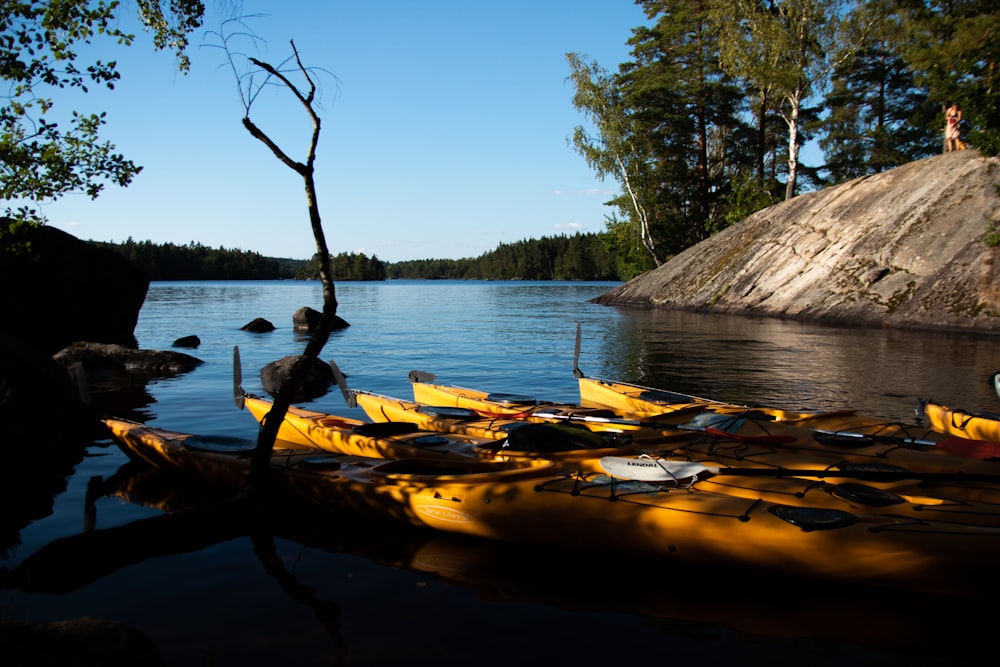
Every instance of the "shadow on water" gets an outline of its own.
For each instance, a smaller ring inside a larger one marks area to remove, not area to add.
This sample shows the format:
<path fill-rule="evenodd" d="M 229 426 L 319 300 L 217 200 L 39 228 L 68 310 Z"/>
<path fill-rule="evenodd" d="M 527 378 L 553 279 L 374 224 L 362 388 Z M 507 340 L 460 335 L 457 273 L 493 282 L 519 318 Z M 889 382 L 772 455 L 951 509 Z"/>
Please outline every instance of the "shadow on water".
<path fill-rule="evenodd" d="M 7 555 L 20 544 L 20 531 L 32 522 L 51 515 L 55 497 L 65 491 L 76 466 L 83 460 L 89 442 L 82 433 L 79 441 L 62 442 L 57 446 L 41 448 L 36 442 L 26 441 L 20 444 L 5 442 L 3 447 L 4 465 L 0 467 L 0 504 L 4 509 L 0 516 L 0 555 Z M 99 387 L 90 395 L 95 411 L 100 414 L 116 414 L 135 421 L 146 421 L 153 415 L 147 408 L 156 402 L 143 384 L 124 387 Z"/>
<path fill-rule="evenodd" d="M 298 568 L 304 552 L 361 558 L 381 566 L 416 575 L 440 588 L 431 590 L 425 611 L 433 618 L 435 590 L 470 590 L 480 603 L 509 605 L 482 617 L 479 637 L 512 636 L 520 648 L 540 642 L 564 646 L 556 654 L 619 655 L 628 637 L 605 637 L 603 648 L 588 645 L 602 639 L 579 637 L 566 644 L 581 613 L 636 616 L 646 619 L 646 629 L 663 644 L 628 649 L 633 658 L 661 655 L 705 643 L 745 665 L 753 655 L 772 665 L 808 651 L 814 664 L 845 664 L 861 655 L 868 661 L 909 655 L 912 665 L 978 654 L 981 638 L 989 637 L 990 615 L 971 613 L 968 600 L 759 576 L 736 571 L 686 567 L 666 570 L 655 562 L 550 548 L 524 547 L 436 533 L 325 511 L 284 498 L 261 505 L 230 501 L 217 489 L 191 485 L 174 474 L 129 462 L 108 479 L 94 478 L 88 486 L 85 526 L 97 525 L 95 502 L 105 496 L 165 512 L 111 528 L 95 529 L 51 541 L 2 575 L 3 588 L 56 596 L 69 594 L 135 564 L 209 549 L 218 544 L 248 538 L 260 567 L 290 601 L 306 610 L 326 639 L 333 664 L 378 664 L 371 647 L 352 635 L 353 622 L 340 599 L 347 599 L 342 567 Z M 551 628 L 535 627 L 534 612 L 518 618 L 525 606 L 574 612 L 571 622 L 547 613 Z M 448 654 L 449 643 L 460 646 L 477 638 L 443 633 L 437 653 L 415 648 L 411 656 Z M 239 619 L 218 618 L 212 632 L 239 637 Z M 476 664 L 501 664 L 511 659 L 509 651 L 486 651 Z M 383 630 L 401 640 L 412 637 L 412 631 L 387 625 Z M 962 648 L 943 638 L 962 635 L 971 638 Z M 467 626 L 468 620 L 440 619 L 456 629 Z M 178 608 L 165 611 L 183 616 L 192 610 Z M 380 606 L 377 593 L 364 604 Z"/>

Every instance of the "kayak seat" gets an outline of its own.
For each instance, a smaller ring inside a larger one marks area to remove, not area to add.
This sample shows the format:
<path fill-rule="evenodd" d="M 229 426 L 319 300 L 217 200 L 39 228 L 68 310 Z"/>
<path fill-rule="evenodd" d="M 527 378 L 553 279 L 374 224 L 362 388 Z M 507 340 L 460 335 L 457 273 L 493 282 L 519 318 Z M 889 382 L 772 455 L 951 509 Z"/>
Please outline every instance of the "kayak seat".
<path fill-rule="evenodd" d="M 517 405 L 533 405 L 538 402 L 532 397 L 522 395 L 507 393 L 491 393 L 486 396 L 487 401 L 495 403 Z"/>
<path fill-rule="evenodd" d="M 388 437 L 413 433 L 421 430 L 419 425 L 411 422 L 374 422 L 356 426 L 352 429 L 352 433 L 364 436 L 373 437 Z"/>
<path fill-rule="evenodd" d="M 190 449 L 206 452 L 235 453 L 243 453 L 252 452 L 256 447 L 256 442 L 249 439 L 229 436 L 199 435 L 192 435 L 184 440 L 184 446 Z"/>
<path fill-rule="evenodd" d="M 605 432 L 597 433 L 580 426 L 542 423 L 526 423 L 509 432 L 506 448 L 514 451 L 535 452 L 554 452 L 621 447 L 630 444 L 632 438 L 622 433 Z"/>
<path fill-rule="evenodd" d="M 417 408 L 417 412 L 436 417 L 459 419 L 477 420 L 483 417 L 473 410 L 467 408 L 444 406 L 428 406 L 422 405 Z"/>

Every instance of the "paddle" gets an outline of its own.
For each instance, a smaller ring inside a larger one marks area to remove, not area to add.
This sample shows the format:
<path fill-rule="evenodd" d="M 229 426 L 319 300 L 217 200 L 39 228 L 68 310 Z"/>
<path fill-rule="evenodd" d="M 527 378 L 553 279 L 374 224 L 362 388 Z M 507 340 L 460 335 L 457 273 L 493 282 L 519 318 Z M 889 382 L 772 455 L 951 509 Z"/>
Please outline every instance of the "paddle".
<path fill-rule="evenodd" d="M 664 430 L 700 432 L 706 434 L 750 443 L 767 444 L 780 444 L 794 442 L 800 439 L 794 436 L 762 434 L 763 435 L 741 435 L 710 426 L 696 426 L 688 424 L 677 424 L 653 421 L 635 420 L 619 418 L 612 418 L 584 415 L 570 415 L 541 412 L 532 412 L 530 416 L 546 419 L 576 421 L 614 425 L 631 426 Z M 736 418 L 726 415 L 725 420 L 733 420 Z"/>
<path fill-rule="evenodd" d="M 936 481 L 1000 482 L 1000 474 L 952 472 L 915 472 L 893 466 L 878 469 L 868 466 L 840 470 L 831 468 L 813 469 L 767 468 L 724 468 L 705 465 L 697 462 L 656 459 L 644 455 L 638 458 L 607 456 L 600 459 L 601 468 L 610 475 L 630 480 L 651 482 L 674 481 L 690 478 L 702 473 L 725 476 L 782 477 L 846 478 L 880 482 L 887 482 L 907 480 Z"/>
<path fill-rule="evenodd" d="M 234 401 L 237 408 L 241 410 L 245 407 L 245 393 L 241 385 L 242 377 L 240 355 L 238 346 L 234 346 L 233 357 L 233 381 Z"/>
<path fill-rule="evenodd" d="M 985 460 L 1000 459 L 1000 443 L 984 440 L 971 439 L 958 436 L 948 436 L 938 440 L 930 440 L 905 437 L 899 437 L 841 431 L 825 431 L 816 429 L 814 437 L 823 444 L 834 446 L 844 446 L 852 440 L 858 440 L 864 445 L 868 443 L 882 442 L 902 445 L 919 445 L 930 446 L 961 457 Z"/>
<path fill-rule="evenodd" d="M 241 387 L 242 379 L 241 360 L 238 346 L 234 346 L 233 357 L 233 382 L 234 402 L 237 408 L 242 410 L 245 405 L 246 391 Z M 352 408 L 357 408 L 357 403 L 356 398 L 348 386 L 346 378 L 332 358 L 329 362 L 336 382 L 348 406 Z"/>
<path fill-rule="evenodd" d="M 581 323 L 578 321 L 576 329 L 575 349 L 573 363 L 573 376 L 579 379 L 585 376 L 580 369 L 578 363 L 581 346 Z"/>
<path fill-rule="evenodd" d="M 821 429 L 810 429 L 820 436 L 830 436 L 833 438 L 856 439 L 871 442 L 882 442 L 893 443 L 903 445 L 917 445 L 936 446 L 942 441 L 938 441 L 902 436 L 887 436 L 875 434 L 869 434 L 846 431 L 833 431 Z M 834 440 L 828 440 L 827 444 L 835 444 Z M 825 441 L 821 438 L 817 438 L 822 442 Z"/>
<path fill-rule="evenodd" d="M 332 369 L 337 384 L 340 389 L 345 401 L 350 408 L 357 408 L 357 400 L 355 395 L 349 390 L 345 376 L 341 371 L 333 359 L 329 359 L 329 363 Z"/>

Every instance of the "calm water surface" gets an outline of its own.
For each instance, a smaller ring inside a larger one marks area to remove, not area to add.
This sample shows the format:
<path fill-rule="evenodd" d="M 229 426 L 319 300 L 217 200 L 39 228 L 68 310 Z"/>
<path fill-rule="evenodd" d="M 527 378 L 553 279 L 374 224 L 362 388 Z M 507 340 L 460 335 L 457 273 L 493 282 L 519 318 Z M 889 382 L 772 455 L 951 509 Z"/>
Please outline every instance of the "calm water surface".
<path fill-rule="evenodd" d="M 953 600 L 760 579 L 725 572 L 669 569 L 653 564 L 490 544 L 359 522 L 349 517 L 300 520 L 283 516 L 267 535 L 242 533 L 224 522 L 208 537 L 156 534 L 118 539 L 113 531 L 193 501 L 174 481 L 136 471 L 113 445 L 98 441 L 69 479 L 50 515 L 27 525 L 1 565 L 8 569 L 59 546 L 50 581 L 35 582 L 38 592 L 0 591 L 0 615 L 25 622 L 47 622 L 87 615 L 124 621 L 151 637 L 171 665 L 494 665 L 554 660 L 582 664 L 690 660 L 713 664 L 939 664 L 986 651 L 992 615 Z M 451 282 L 339 283 L 339 314 L 352 326 L 331 336 L 323 357 L 336 359 L 352 387 L 410 398 L 407 374 L 412 368 L 433 372 L 440 382 L 569 402 L 579 400 L 573 372 L 576 325 L 582 328 L 579 367 L 589 376 L 625 380 L 734 402 L 814 410 L 851 409 L 911 423 L 920 397 L 970 409 L 1000 409 L 986 377 L 1000 365 L 994 337 L 829 327 L 776 320 L 614 309 L 587 302 L 612 287 L 607 283 Z M 240 346 L 244 388 L 260 394 L 259 367 L 302 349 L 306 341 L 292 330 L 291 315 L 300 306 L 322 307 L 320 284 L 300 282 L 153 283 L 135 331 L 142 348 L 169 349 L 176 338 L 195 333 L 203 342 L 192 354 L 206 362 L 191 374 L 149 384 L 147 405 L 137 415 L 156 425 L 181 431 L 256 436 L 255 421 L 232 405 L 232 347 Z M 313 408 L 361 418 L 336 391 L 309 404 Z M 265 335 L 239 331 L 256 316 L 270 320 L 278 329 Z M 105 491 L 87 511 L 86 487 L 96 479 Z"/>

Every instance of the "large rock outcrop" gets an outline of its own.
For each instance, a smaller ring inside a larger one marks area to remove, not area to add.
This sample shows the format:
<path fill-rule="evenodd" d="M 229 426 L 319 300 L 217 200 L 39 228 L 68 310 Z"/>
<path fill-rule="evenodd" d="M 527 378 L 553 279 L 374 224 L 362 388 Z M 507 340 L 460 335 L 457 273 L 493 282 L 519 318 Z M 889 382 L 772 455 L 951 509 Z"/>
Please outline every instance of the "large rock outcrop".
<path fill-rule="evenodd" d="M 950 153 L 910 163 L 891 171 L 854 180 L 769 207 L 674 257 L 664 265 L 594 299 L 603 304 L 760 315 L 849 324 L 928 329 L 1000 332 L 1000 267 L 996 267 L 998 249 L 985 245 L 984 238 L 1000 221 L 1000 158 L 986 158 L 972 150 Z"/>

